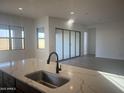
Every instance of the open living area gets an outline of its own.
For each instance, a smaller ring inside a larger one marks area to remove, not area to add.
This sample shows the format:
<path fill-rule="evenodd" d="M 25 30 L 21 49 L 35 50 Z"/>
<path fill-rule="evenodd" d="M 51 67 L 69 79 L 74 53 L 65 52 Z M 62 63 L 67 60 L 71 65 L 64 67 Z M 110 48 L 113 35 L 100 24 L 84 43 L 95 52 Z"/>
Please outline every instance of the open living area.
<path fill-rule="evenodd" d="M 0 0 L 0 93 L 124 93 L 124 0 Z"/>

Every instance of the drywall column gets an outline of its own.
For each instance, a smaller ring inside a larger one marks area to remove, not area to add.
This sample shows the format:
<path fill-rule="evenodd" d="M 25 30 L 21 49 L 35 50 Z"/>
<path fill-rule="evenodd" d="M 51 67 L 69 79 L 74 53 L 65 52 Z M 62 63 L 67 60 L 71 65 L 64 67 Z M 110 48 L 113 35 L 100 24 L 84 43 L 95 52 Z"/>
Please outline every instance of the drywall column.
<path fill-rule="evenodd" d="M 88 29 L 88 54 L 92 54 L 95 55 L 96 51 L 96 29 L 95 28 L 92 28 Z"/>
<path fill-rule="evenodd" d="M 48 19 L 49 21 L 48 16 L 44 16 L 46 17 L 42 17 L 36 20 L 35 19 L 35 49 L 36 53 L 35 51 L 35 57 L 40 59 L 44 61 L 42 62 L 46 62 L 46 61 L 49 55 L 49 23 Z M 38 49 L 37 46 L 37 33 L 36 29 L 39 27 L 43 27 L 44 28 L 45 36 L 45 48 L 43 49 Z"/>

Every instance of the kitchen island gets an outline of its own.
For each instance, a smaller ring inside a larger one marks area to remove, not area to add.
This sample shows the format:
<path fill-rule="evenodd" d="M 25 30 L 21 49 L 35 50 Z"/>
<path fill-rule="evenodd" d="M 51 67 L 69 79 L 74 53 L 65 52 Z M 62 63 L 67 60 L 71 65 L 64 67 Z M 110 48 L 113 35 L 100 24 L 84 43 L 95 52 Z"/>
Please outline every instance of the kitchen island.
<path fill-rule="evenodd" d="M 17 61 L 0 62 L 0 73 L 4 73 L 15 79 L 15 88 L 18 89 L 18 85 L 21 84 L 17 82 L 21 82 L 22 84 L 26 84 L 26 89 L 27 87 L 30 92 L 31 87 L 33 90 L 31 91 L 37 91 L 32 93 L 68 93 L 123 93 L 123 91 L 122 91 L 107 79 L 98 71 L 86 69 L 85 68 L 81 68 L 73 66 L 62 64 L 62 70 L 58 75 L 69 79 L 69 81 L 65 84 L 59 87 L 55 88 L 50 88 L 46 86 L 36 82 L 24 76 L 33 72 L 34 72 L 42 70 L 47 71 L 51 73 L 57 74 L 55 73 L 56 68 L 56 64 L 55 62 L 51 62 L 51 64 L 48 64 L 40 59 L 31 58 L 33 59 L 28 59 Z M 25 93 L 23 92 L 17 92 L 20 93 Z M 19 87 L 20 89 L 20 86 Z M 22 87 L 23 89 L 23 86 Z"/>

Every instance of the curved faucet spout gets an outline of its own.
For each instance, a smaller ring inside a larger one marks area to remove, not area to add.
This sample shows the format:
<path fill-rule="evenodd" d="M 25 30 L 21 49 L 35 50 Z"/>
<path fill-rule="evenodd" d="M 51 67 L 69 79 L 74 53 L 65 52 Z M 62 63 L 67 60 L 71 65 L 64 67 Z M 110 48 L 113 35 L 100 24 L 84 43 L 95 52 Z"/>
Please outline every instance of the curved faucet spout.
<path fill-rule="evenodd" d="M 50 62 L 51 57 L 54 53 L 56 56 L 56 61 L 58 61 L 58 54 L 55 52 L 51 52 L 49 55 L 47 62 L 48 65 Z"/>
<path fill-rule="evenodd" d="M 49 64 L 51 59 L 51 57 L 54 53 L 56 56 L 56 64 L 57 62 L 56 67 L 56 73 L 60 73 L 59 72 L 61 69 L 61 65 L 59 68 L 58 56 L 59 55 L 55 52 L 51 52 L 49 55 L 47 62 L 47 64 Z"/>

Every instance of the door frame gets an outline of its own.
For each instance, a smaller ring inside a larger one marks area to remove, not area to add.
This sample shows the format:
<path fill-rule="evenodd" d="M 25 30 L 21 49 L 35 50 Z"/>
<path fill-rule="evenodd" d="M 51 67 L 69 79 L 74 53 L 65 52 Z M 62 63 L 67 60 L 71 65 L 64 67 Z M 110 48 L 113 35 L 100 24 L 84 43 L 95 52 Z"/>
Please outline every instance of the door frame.
<path fill-rule="evenodd" d="M 65 60 L 73 58 L 80 57 L 81 55 L 81 31 L 72 30 L 60 28 L 55 28 L 55 42 L 57 38 L 56 39 L 56 35 L 57 29 L 62 31 L 62 59 L 58 61 L 60 61 Z M 64 59 L 64 31 L 69 31 L 69 58 Z M 72 31 L 75 32 L 75 56 L 73 57 L 71 57 L 71 33 Z M 80 33 L 79 34 L 79 56 L 76 56 L 76 32 Z M 56 41 L 55 43 L 55 50 L 56 48 Z"/>

